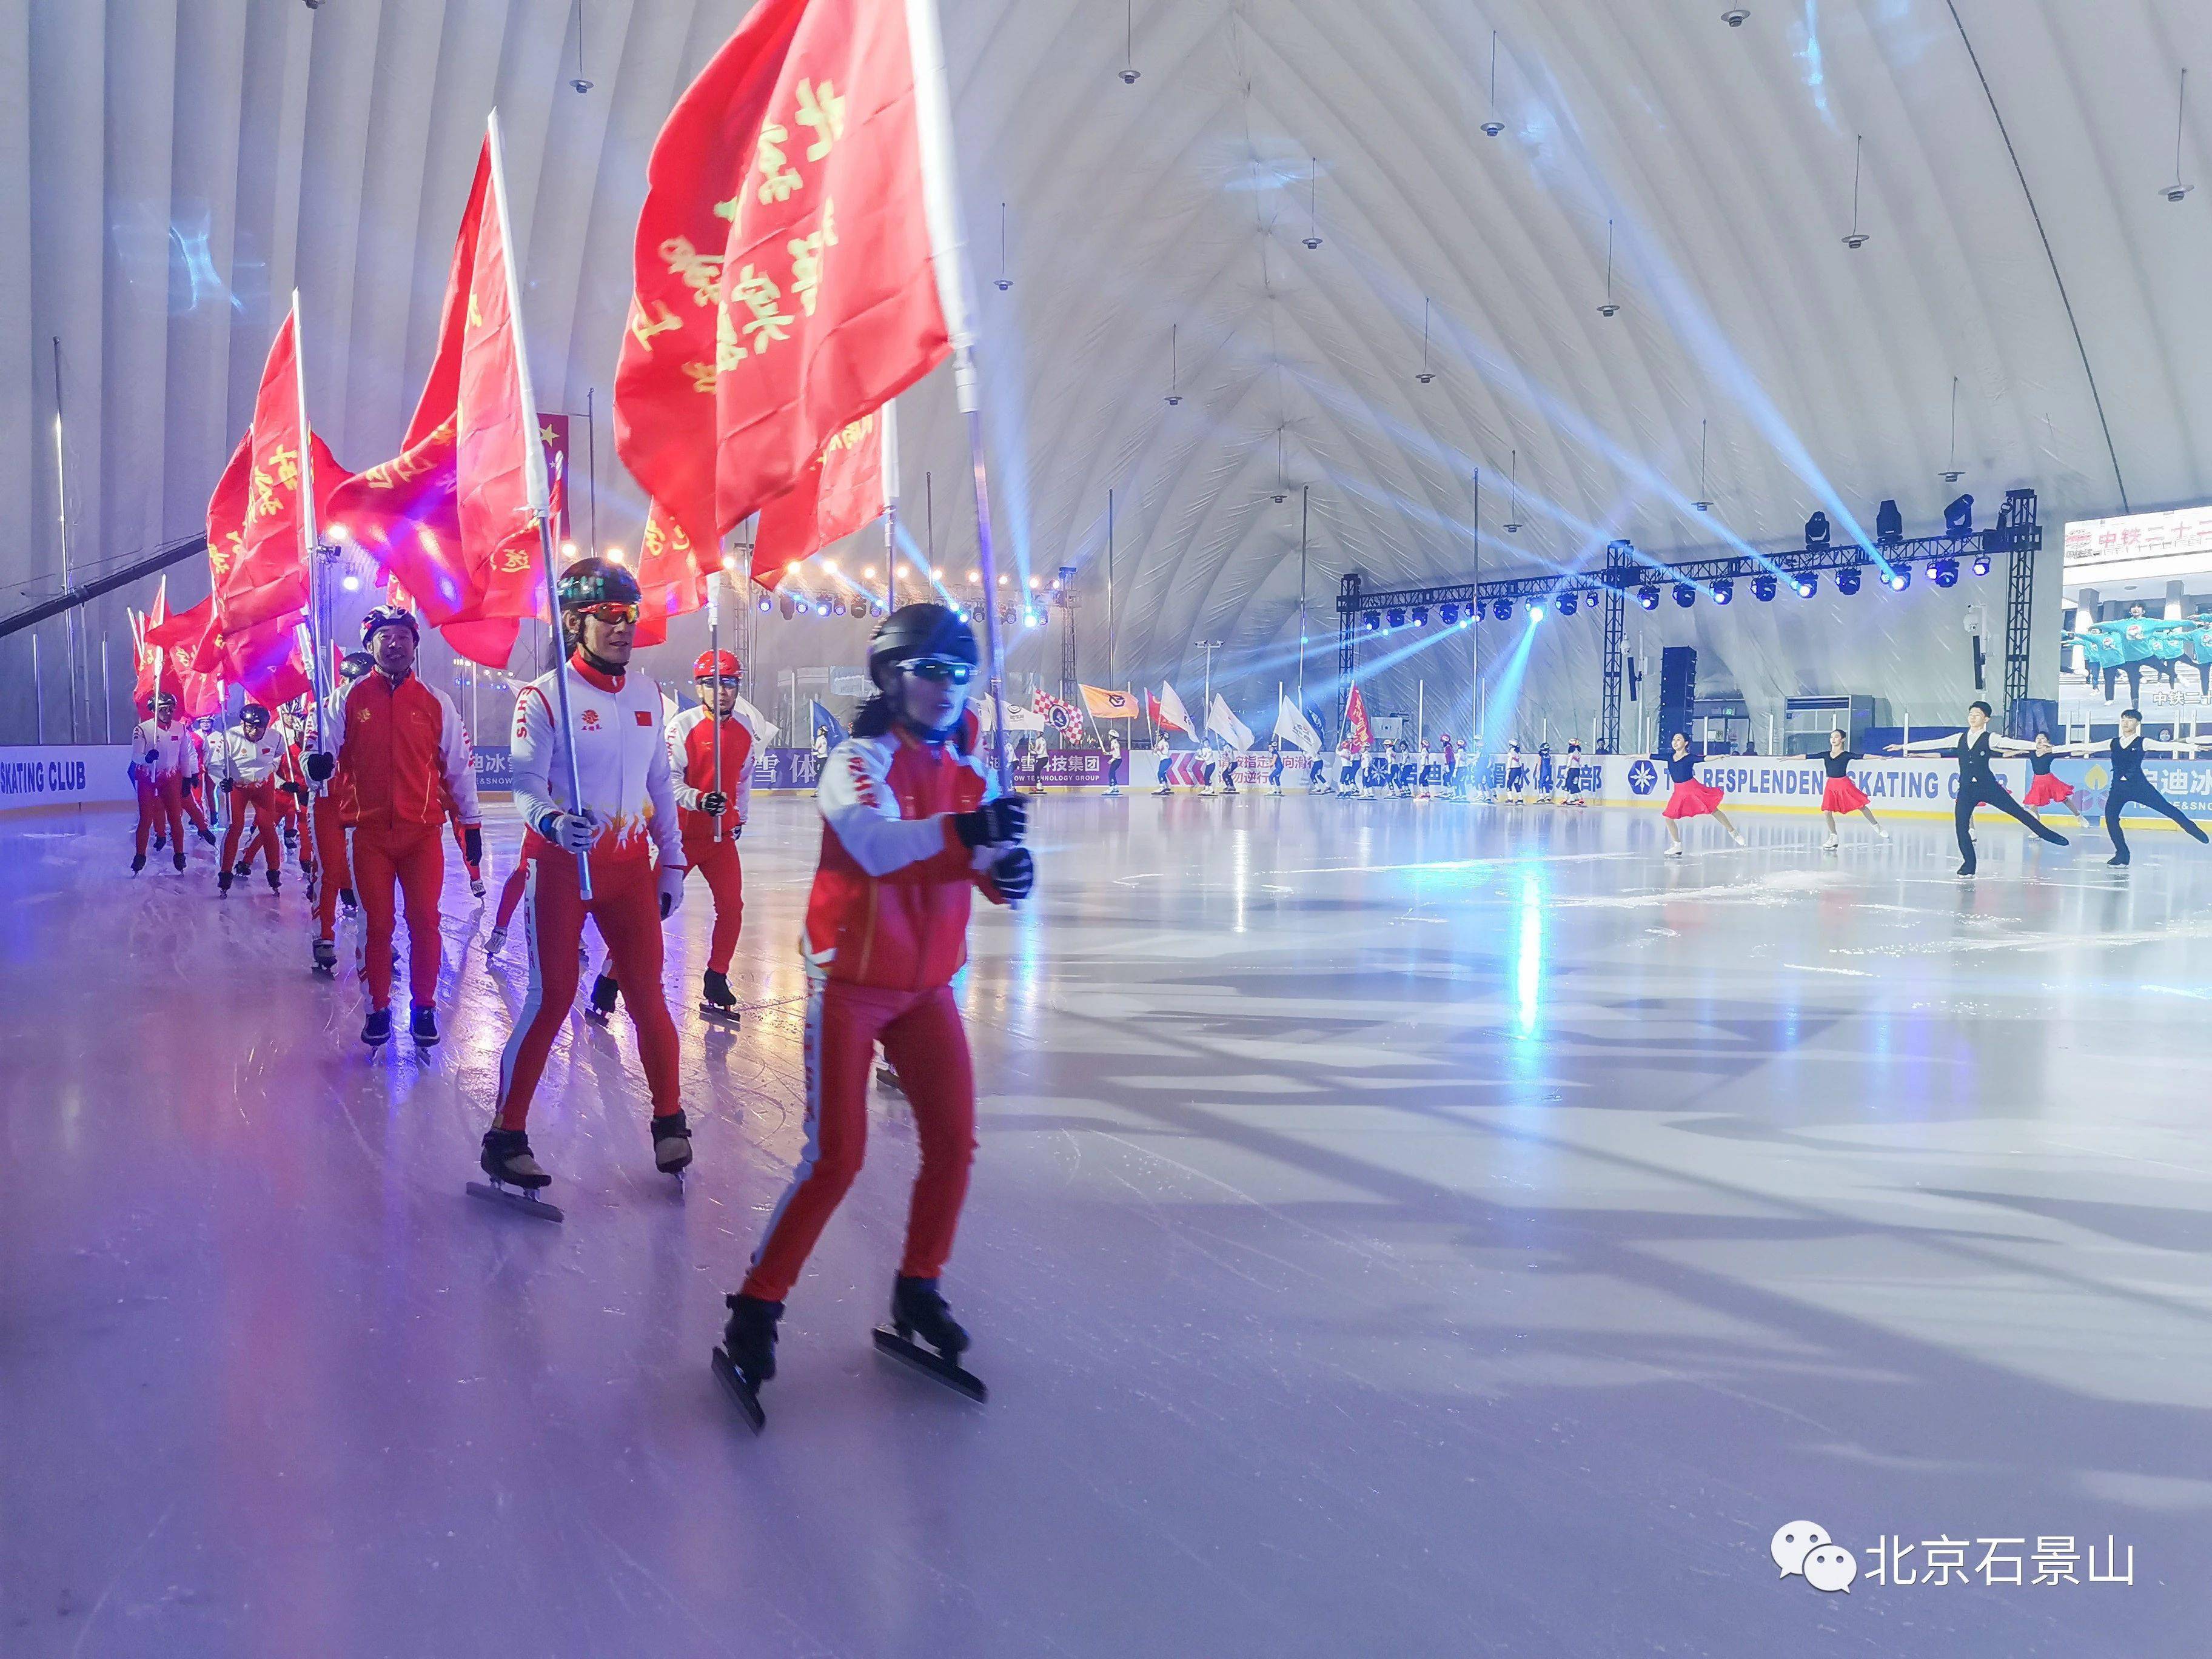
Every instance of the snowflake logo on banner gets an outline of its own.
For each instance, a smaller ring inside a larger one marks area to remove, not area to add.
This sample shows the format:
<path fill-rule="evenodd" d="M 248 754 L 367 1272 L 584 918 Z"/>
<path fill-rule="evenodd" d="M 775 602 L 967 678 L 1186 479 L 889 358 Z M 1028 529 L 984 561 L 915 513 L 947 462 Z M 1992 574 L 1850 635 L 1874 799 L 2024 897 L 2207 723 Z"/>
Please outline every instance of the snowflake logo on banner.
<path fill-rule="evenodd" d="M 1080 710 L 1070 702 L 1039 689 L 1032 695 L 1032 710 L 1043 716 L 1050 726 L 1065 741 L 1073 742 L 1081 739 L 1084 730 L 1084 720 Z"/>
<path fill-rule="evenodd" d="M 1639 797 L 1649 795 L 1656 785 L 1658 774 L 1656 767 L 1649 758 L 1638 758 L 1629 769 L 1628 781 L 1632 792 Z"/>

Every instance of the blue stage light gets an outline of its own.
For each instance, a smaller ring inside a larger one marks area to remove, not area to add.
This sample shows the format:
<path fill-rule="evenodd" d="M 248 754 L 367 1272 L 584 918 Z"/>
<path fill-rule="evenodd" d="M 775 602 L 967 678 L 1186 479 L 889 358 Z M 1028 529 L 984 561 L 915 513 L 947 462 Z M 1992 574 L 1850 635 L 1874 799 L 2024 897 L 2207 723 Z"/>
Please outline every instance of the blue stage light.
<path fill-rule="evenodd" d="M 1641 608 L 1648 611 L 1656 610 L 1660 601 L 1659 590 L 1655 586 L 1647 585 L 1638 590 L 1638 600 Z"/>
<path fill-rule="evenodd" d="M 1776 596 L 1778 586 L 1775 578 L 1771 574 L 1764 574 L 1753 579 L 1753 588 L 1754 597 L 1761 603 L 1771 602 Z"/>
<path fill-rule="evenodd" d="M 1805 574 L 1796 577 L 1794 583 L 1796 592 L 1800 598 L 1808 599 L 1814 597 L 1817 591 L 1818 580 L 1817 574 Z"/>
<path fill-rule="evenodd" d="M 1680 607 L 1686 609 L 1693 605 L 1697 597 L 1697 590 L 1694 586 L 1686 582 L 1677 582 L 1673 588 L 1673 597 L 1675 604 Z"/>
<path fill-rule="evenodd" d="M 1733 601 L 1733 580 L 1723 579 L 1715 581 L 1711 585 L 1710 596 L 1717 605 L 1726 605 Z"/>
<path fill-rule="evenodd" d="M 1492 610 L 1492 618 L 1502 623 L 1510 620 L 1513 612 L 1513 602 L 1510 599 L 1501 598 L 1493 601 Z"/>
<path fill-rule="evenodd" d="M 1862 576 L 1859 569 L 1855 567 L 1842 569 L 1837 573 L 1836 584 L 1838 593 L 1846 597 L 1855 595 L 1861 590 Z"/>

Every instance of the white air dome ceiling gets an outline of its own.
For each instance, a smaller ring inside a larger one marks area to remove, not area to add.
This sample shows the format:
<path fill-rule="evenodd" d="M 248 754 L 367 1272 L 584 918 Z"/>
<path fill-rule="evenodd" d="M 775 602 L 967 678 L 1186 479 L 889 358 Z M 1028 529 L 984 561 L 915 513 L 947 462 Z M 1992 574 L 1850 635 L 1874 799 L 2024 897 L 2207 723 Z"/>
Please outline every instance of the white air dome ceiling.
<path fill-rule="evenodd" d="M 1204 639 L 1249 664 L 1296 645 L 1300 485 L 1311 485 L 1315 662 L 1324 660 L 1337 574 L 1355 567 L 1382 585 L 1465 575 L 1480 468 L 1483 573 L 1584 563 L 1614 534 L 1652 553 L 1789 539 L 1814 507 L 1862 514 L 1895 495 L 1915 530 L 1940 517 L 1957 377 L 1957 464 L 1988 514 L 2011 484 L 2042 491 L 2045 520 L 2212 494 L 2212 187 L 2169 204 L 2179 70 L 2212 63 L 2212 10 L 2197 0 L 1755 0 L 1741 28 L 1694 0 L 1139 0 L 1128 85 L 1121 0 L 951 0 L 944 21 L 984 346 L 998 526 L 1015 568 L 1083 567 L 1085 676 L 1102 678 L 1105 502 L 1116 492 L 1117 679 L 1197 675 Z M 302 291 L 316 420 L 349 465 L 390 454 L 418 389 L 483 114 L 495 100 L 505 120 L 537 384 L 547 405 L 579 410 L 597 388 L 603 535 L 634 538 L 641 503 L 612 461 L 605 416 L 647 154 L 665 112 L 745 9 L 737 0 L 582 0 L 583 95 L 573 0 L 30 0 L 12 9 L 0 82 L 20 118 L 0 131 L 0 315 L 19 354 L 0 445 L 11 584 L 56 567 L 50 337 L 65 351 L 79 562 L 191 532 L 237 432 L 289 289 Z M 903 405 L 905 511 L 919 538 L 929 476 L 941 563 L 969 562 L 964 445 L 936 380 Z M 1057 629 L 1028 635 L 1013 666 L 1059 674 Z M 2204 181 L 2209 113 L 2185 130 L 2180 177 Z M 1507 538 L 1509 458 L 1517 456 L 1522 533 Z M 1859 134 L 1861 250 L 1846 250 Z M 1617 316 L 1603 318 L 1610 220 Z M 1426 305 L 1433 384 L 1417 385 Z"/>

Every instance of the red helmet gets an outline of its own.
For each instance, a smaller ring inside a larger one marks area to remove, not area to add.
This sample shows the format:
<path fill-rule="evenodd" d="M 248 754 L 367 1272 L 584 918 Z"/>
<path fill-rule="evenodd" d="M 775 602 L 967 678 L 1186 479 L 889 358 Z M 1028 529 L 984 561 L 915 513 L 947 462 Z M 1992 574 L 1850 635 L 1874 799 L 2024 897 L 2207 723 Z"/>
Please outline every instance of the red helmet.
<path fill-rule="evenodd" d="M 711 681 L 718 678 L 733 684 L 742 680 L 742 665 L 738 657 L 732 652 L 711 650 L 702 653 L 696 661 L 692 678 L 695 683 Z"/>

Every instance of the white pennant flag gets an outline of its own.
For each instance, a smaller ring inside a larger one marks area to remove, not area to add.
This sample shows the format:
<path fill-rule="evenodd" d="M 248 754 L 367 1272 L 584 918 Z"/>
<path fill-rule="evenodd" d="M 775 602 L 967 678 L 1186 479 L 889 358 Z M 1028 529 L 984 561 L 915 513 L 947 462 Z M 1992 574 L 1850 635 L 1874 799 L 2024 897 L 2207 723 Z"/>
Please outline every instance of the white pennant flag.
<path fill-rule="evenodd" d="M 1291 746 L 1310 757 L 1320 753 L 1323 745 L 1319 733 L 1303 713 L 1293 704 L 1285 693 L 1281 693 L 1274 735 Z"/>
<path fill-rule="evenodd" d="M 1182 731 L 1191 737 L 1196 737 L 1198 732 L 1184 704 L 1170 684 L 1164 681 L 1158 700 L 1161 714 L 1160 724 Z"/>
<path fill-rule="evenodd" d="M 1207 732 L 1220 736 L 1233 752 L 1249 751 L 1254 744 L 1254 736 L 1229 708 L 1221 694 L 1216 693 L 1207 712 Z"/>

